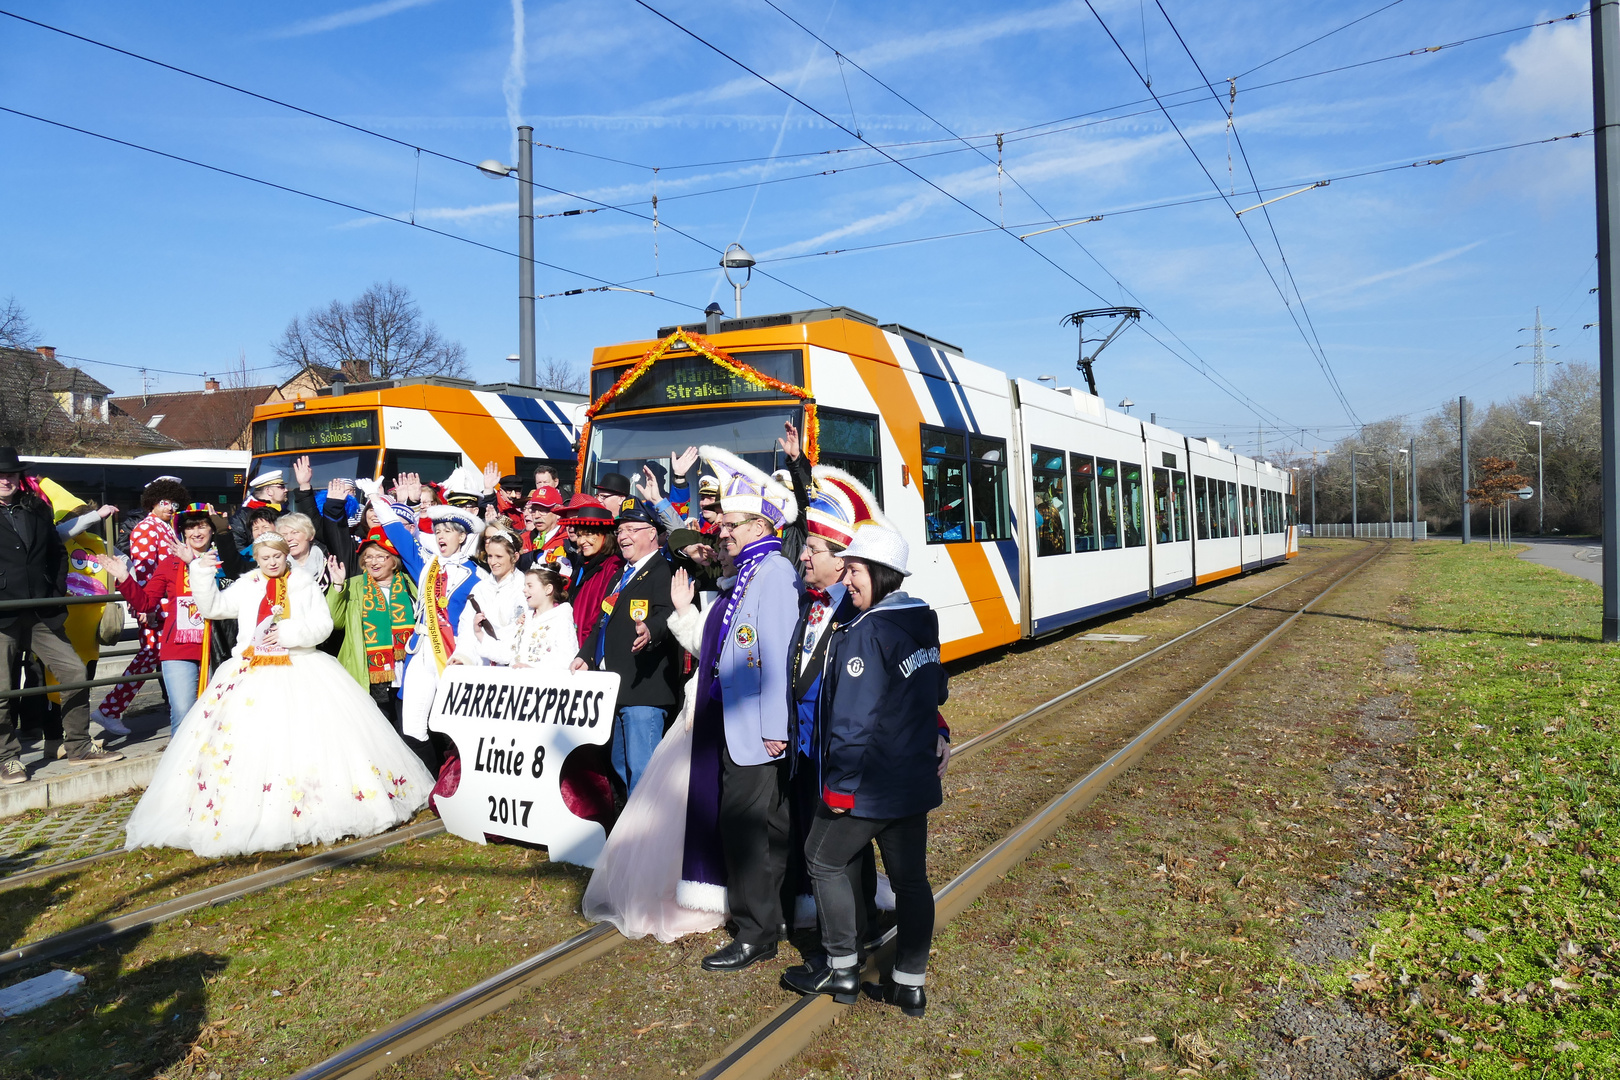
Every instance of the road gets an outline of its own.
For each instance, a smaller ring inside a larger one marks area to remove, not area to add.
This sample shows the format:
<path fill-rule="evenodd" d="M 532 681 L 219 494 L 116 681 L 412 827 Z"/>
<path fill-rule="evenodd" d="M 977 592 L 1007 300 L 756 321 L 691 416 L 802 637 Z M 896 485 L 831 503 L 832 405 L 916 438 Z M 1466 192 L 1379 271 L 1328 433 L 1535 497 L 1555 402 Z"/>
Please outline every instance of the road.
<path fill-rule="evenodd" d="M 1523 559 L 1560 570 L 1599 584 L 1602 583 L 1602 549 L 1599 541 L 1592 538 L 1565 539 L 1543 538 L 1532 539 L 1515 537 L 1515 542 L 1529 545 L 1530 550 L 1519 555 Z"/>

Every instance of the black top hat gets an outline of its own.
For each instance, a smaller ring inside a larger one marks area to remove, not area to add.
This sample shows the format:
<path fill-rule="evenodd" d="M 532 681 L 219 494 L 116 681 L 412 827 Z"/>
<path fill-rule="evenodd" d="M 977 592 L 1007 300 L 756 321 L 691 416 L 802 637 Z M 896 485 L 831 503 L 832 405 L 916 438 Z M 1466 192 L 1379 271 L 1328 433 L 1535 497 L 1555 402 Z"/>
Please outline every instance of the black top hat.
<path fill-rule="evenodd" d="M 0 473 L 19 473 L 25 471 L 27 466 L 19 458 L 15 447 L 9 446 L 0 446 Z"/>
<path fill-rule="evenodd" d="M 631 488 L 629 478 L 621 473 L 608 473 L 597 479 L 594 489 L 595 492 L 627 497 L 631 495 Z"/>

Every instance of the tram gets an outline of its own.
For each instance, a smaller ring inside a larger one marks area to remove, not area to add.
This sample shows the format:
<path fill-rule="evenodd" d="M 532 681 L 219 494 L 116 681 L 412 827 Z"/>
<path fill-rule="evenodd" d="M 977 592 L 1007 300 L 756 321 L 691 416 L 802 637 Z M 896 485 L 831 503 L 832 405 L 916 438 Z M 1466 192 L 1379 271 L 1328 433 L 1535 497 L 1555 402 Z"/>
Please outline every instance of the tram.
<path fill-rule="evenodd" d="M 239 451 L 201 449 L 165 451 L 132 458 L 107 458 L 22 456 L 34 474 L 49 478 L 86 502 L 139 508 L 144 486 L 159 474 L 178 478 L 196 500 L 209 502 L 223 509 L 240 500 L 249 462 L 249 454 Z"/>
<path fill-rule="evenodd" d="M 292 460 L 308 455 L 316 488 L 335 478 L 395 476 L 402 472 L 419 473 L 425 481 L 439 482 L 464 463 L 479 471 L 492 459 L 504 469 L 530 477 L 538 466 L 550 465 L 567 487 L 575 472 L 574 445 L 587 399 L 582 394 L 440 377 L 417 377 L 336 385 L 299 400 L 261 404 L 254 411 L 249 479 L 268 469 L 280 469 L 290 478 Z"/>
<path fill-rule="evenodd" d="M 820 461 L 846 470 L 869 486 L 911 544 L 909 591 L 928 600 L 939 615 L 943 657 L 949 659 L 1056 630 L 1125 607 L 1284 560 L 1298 553 L 1291 473 L 1112 409 L 1082 389 L 1046 387 L 972 361 L 949 342 L 844 307 L 660 328 L 658 338 L 600 347 L 592 355 L 592 400 L 578 452 L 581 484 L 611 471 L 634 476 L 645 466 L 667 478 L 671 455 L 690 444 L 722 445 L 770 472 L 784 464 L 776 441 L 789 420 L 814 441 Z"/>

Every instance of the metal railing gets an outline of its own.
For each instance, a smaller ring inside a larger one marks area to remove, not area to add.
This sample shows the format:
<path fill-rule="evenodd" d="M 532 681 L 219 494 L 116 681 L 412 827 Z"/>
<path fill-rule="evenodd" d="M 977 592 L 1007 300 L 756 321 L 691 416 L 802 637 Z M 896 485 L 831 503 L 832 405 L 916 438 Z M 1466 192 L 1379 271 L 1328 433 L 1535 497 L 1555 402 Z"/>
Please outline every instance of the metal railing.
<path fill-rule="evenodd" d="M 161 670 L 142 674 L 91 679 L 69 683 L 57 683 L 0 691 L 0 701 L 17 698 L 131 683 L 140 683 L 161 678 Z M 88 604 L 128 603 L 120 595 L 113 593 L 102 596 L 67 596 L 30 599 L 0 600 L 0 618 L 7 612 L 37 610 L 42 608 Z M 122 658 L 135 653 L 106 653 L 104 659 Z"/>
<path fill-rule="evenodd" d="M 1392 534 L 1389 521 L 1379 522 L 1361 522 L 1353 526 L 1347 523 L 1335 524 L 1317 523 L 1313 533 L 1312 526 L 1305 524 L 1299 525 L 1300 535 L 1321 538 L 1341 538 L 1412 539 L 1412 524 L 1408 522 L 1396 522 Z M 1427 539 L 1427 521 L 1419 521 L 1417 525 L 1417 540 Z"/>

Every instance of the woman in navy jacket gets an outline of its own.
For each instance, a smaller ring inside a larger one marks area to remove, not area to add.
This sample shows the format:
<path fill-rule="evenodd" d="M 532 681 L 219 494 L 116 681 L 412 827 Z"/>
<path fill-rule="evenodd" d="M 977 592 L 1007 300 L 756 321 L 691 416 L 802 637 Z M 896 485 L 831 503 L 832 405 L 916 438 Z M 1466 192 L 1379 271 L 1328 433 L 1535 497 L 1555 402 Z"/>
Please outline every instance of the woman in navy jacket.
<path fill-rule="evenodd" d="M 896 899 L 897 949 L 892 979 L 882 984 L 882 997 L 912 1015 L 922 1015 L 926 1004 L 923 985 L 934 920 L 934 905 L 925 865 L 928 812 L 942 803 L 939 708 L 947 699 L 947 676 L 939 661 L 938 617 L 926 603 L 898 590 L 907 572 L 908 544 L 897 531 L 875 523 L 862 524 L 844 555 L 849 593 L 859 614 L 846 625 L 834 626 L 824 661 L 818 716 L 822 753 L 822 797 L 806 843 L 805 858 L 814 887 L 827 965 L 790 968 L 782 977 L 783 986 L 800 993 L 829 993 L 842 1003 L 852 1003 L 859 988 L 859 905 L 848 870 L 874 838 L 878 842 Z"/>

